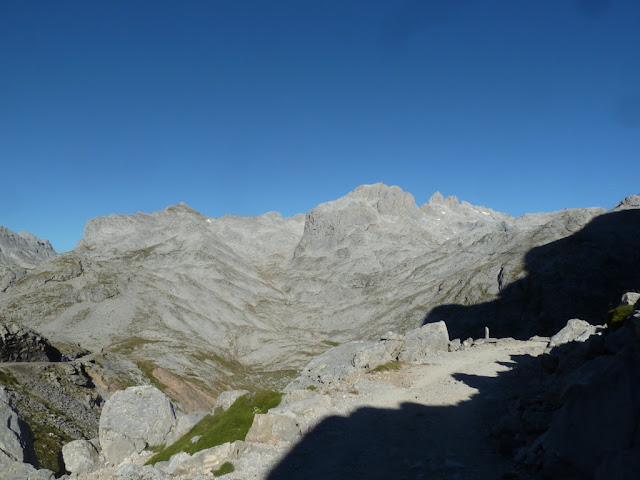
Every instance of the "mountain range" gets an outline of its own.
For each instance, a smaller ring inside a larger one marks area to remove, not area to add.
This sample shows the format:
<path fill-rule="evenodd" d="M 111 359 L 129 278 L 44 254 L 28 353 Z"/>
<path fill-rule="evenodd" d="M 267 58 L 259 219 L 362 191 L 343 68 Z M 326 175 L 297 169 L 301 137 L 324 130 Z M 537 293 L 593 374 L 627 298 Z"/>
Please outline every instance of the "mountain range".
<path fill-rule="evenodd" d="M 535 334 L 550 335 L 575 316 L 597 323 L 625 291 L 640 289 L 640 277 L 636 266 L 640 260 L 640 196 L 629 197 L 612 209 L 582 208 L 514 217 L 436 193 L 422 206 L 398 186 L 362 185 L 342 198 L 318 206 L 309 212 L 286 218 L 275 212 L 253 217 L 224 216 L 212 219 L 181 203 L 161 211 L 94 218 L 87 223 L 83 238 L 73 251 L 56 255 L 48 242 L 27 233 L 16 234 L 0 226 L 0 318 L 32 328 L 57 342 L 78 343 L 87 349 L 122 353 L 145 367 L 145 371 L 159 383 L 184 382 L 203 391 L 215 393 L 226 387 L 259 382 L 270 384 L 284 381 L 312 357 L 333 345 L 356 339 L 372 339 L 389 330 L 404 332 L 427 322 L 446 320 L 452 339 L 483 336 L 485 325 L 497 335 L 525 338 Z"/>

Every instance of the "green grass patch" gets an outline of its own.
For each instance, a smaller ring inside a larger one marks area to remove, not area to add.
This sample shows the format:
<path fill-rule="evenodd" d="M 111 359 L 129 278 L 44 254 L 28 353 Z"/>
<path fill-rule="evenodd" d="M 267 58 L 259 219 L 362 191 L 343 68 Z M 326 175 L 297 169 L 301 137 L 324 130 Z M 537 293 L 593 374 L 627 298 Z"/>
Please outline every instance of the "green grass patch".
<path fill-rule="evenodd" d="M 227 410 L 215 415 L 207 415 L 186 434 L 177 441 L 152 457 L 146 464 L 152 465 L 161 461 L 167 461 L 174 455 L 182 451 L 192 454 L 202 450 L 238 440 L 244 440 L 252 424 L 255 413 L 265 413 L 271 408 L 278 406 L 283 395 L 282 393 L 269 390 L 265 390 L 242 396 Z M 192 437 L 200 436 L 197 441 L 192 442 Z"/>
<path fill-rule="evenodd" d="M 61 473 L 58 459 L 63 445 L 73 440 L 73 439 L 53 426 L 41 423 L 31 418 L 25 418 L 32 430 L 34 437 L 34 449 L 40 468 L 45 468 L 51 470 L 56 474 Z"/>
<path fill-rule="evenodd" d="M 375 372 L 396 371 L 400 370 L 401 368 L 401 363 L 398 361 L 392 361 L 378 366 L 371 371 Z"/>
<path fill-rule="evenodd" d="M 317 386 L 313 385 L 310 385 L 305 388 L 312 391 L 316 391 L 317 390 Z"/>
<path fill-rule="evenodd" d="M 626 318 L 633 313 L 634 309 L 634 305 L 623 305 L 612 310 L 608 312 L 607 319 L 607 324 L 608 328 L 616 328 L 620 327 Z"/>
<path fill-rule="evenodd" d="M 9 372 L 1 371 L 0 369 L 0 385 L 6 386 L 10 386 L 14 385 L 18 382 L 17 381 L 13 375 L 12 376 Z"/>
<path fill-rule="evenodd" d="M 328 340 L 324 340 L 323 343 L 332 347 L 335 347 L 340 345 L 340 343 L 338 342 Z"/>
<path fill-rule="evenodd" d="M 119 353 L 125 355 L 129 355 L 135 351 L 140 350 L 147 344 L 161 343 L 161 340 L 152 340 L 139 337 L 131 337 L 126 339 L 121 340 L 116 343 L 112 344 L 109 348 L 109 350 L 115 353 Z"/>
<path fill-rule="evenodd" d="M 236 470 L 235 469 L 234 465 L 230 462 L 226 462 L 221 465 L 219 469 L 215 470 L 212 472 L 215 477 L 217 477 L 230 473 L 231 473 Z"/>

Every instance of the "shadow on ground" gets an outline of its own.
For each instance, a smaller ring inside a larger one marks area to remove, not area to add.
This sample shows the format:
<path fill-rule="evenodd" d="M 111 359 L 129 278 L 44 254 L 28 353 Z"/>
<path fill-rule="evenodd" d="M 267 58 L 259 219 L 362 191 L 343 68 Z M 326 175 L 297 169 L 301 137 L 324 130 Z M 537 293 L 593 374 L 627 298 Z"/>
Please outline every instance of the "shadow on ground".
<path fill-rule="evenodd" d="M 616 306 L 622 294 L 628 291 L 640 291 L 640 209 L 610 212 L 597 217 L 576 233 L 565 238 L 532 249 L 525 256 L 526 276 L 504 287 L 496 300 L 469 306 L 449 304 L 434 308 L 425 318 L 423 324 L 444 320 L 447 324 L 451 338 L 479 337 L 483 332 L 483 327 L 488 326 L 493 336 L 526 339 L 536 334 L 549 336 L 557 332 L 570 318 L 580 318 L 594 324 L 603 324 L 607 311 Z"/>
<path fill-rule="evenodd" d="M 513 356 L 510 367 L 519 367 L 513 370 L 501 372 L 497 377 L 479 377 L 471 375 L 455 375 L 451 382 L 461 381 L 478 390 L 470 399 L 454 406 L 427 406 L 410 402 L 402 403 L 399 409 L 361 408 L 347 417 L 334 416 L 326 419 L 309 432 L 269 474 L 268 480 L 326 479 L 450 479 L 529 479 L 535 477 L 515 465 L 511 460 L 500 455 L 499 450 L 503 449 L 504 439 L 498 439 L 492 433 L 505 412 L 518 396 L 522 386 L 533 380 L 541 371 L 537 359 L 529 356 Z M 518 443 L 523 444 L 525 439 L 515 437 L 507 441 L 513 448 L 504 453 L 512 453 Z"/>

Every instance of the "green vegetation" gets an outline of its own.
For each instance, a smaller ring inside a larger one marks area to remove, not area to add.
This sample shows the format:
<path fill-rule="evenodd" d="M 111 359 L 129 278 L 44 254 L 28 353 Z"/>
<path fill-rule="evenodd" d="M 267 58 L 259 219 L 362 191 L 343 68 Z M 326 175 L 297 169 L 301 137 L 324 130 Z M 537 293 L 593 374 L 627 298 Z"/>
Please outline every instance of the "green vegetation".
<path fill-rule="evenodd" d="M 0 385 L 7 386 L 15 385 L 18 381 L 9 372 L 1 371 L 0 369 Z"/>
<path fill-rule="evenodd" d="M 608 312 L 607 319 L 607 324 L 608 328 L 615 329 L 620 327 L 623 323 L 626 318 L 633 313 L 634 309 L 634 305 L 624 305 L 616 308 Z"/>
<path fill-rule="evenodd" d="M 46 420 L 41 423 L 34 419 L 26 417 L 25 419 L 31 428 L 34 436 L 34 449 L 40 468 L 45 468 L 51 470 L 56 473 L 61 473 L 58 459 L 63 445 L 73 440 L 73 439 L 53 426 L 45 424 Z"/>
<path fill-rule="evenodd" d="M 394 371 L 397 371 L 401 369 L 401 363 L 397 361 L 392 361 L 378 366 L 371 371 L 375 372 Z"/>
<path fill-rule="evenodd" d="M 263 413 L 279 405 L 283 394 L 279 392 L 265 390 L 242 396 L 227 410 L 215 415 L 207 415 L 186 434 L 173 444 L 159 452 L 146 463 L 152 465 L 160 461 L 167 461 L 175 454 L 183 451 L 192 454 L 202 450 L 238 440 L 244 440 L 252 424 L 256 413 Z M 192 438 L 199 436 L 198 440 L 192 443 Z"/>
<path fill-rule="evenodd" d="M 312 391 L 316 391 L 317 390 L 317 386 L 313 385 L 310 385 L 305 388 Z"/>
<path fill-rule="evenodd" d="M 232 472 L 236 470 L 235 469 L 234 465 L 230 462 L 226 462 L 221 465 L 219 469 L 213 471 L 213 475 L 216 477 L 224 475 Z"/>
<path fill-rule="evenodd" d="M 131 337 L 119 341 L 113 344 L 109 348 L 109 350 L 115 353 L 119 353 L 125 355 L 129 355 L 133 352 L 137 350 L 141 350 L 145 344 L 149 344 L 160 343 L 160 340 L 152 340 L 139 337 Z"/>
<path fill-rule="evenodd" d="M 323 343 L 332 347 L 335 347 L 340 345 L 340 343 L 338 342 L 328 340 L 324 340 Z"/>

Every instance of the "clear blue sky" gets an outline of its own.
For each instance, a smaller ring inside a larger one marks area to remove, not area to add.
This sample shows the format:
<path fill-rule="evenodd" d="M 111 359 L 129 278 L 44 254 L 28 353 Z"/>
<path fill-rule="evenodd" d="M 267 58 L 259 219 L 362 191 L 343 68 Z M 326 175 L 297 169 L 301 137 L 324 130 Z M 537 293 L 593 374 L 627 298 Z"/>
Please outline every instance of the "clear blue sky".
<path fill-rule="evenodd" d="M 515 215 L 573 207 L 612 206 L 627 195 L 640 193 L 640 2 L 629 0 L 434 0 L 408 1 L 346 0 L 66 1 L 7 0 L 0 3 L 0 224 L 16 231 L 26 230 L 50 240 L 58 252 L 74 248 L 88 219 L 101 215 L 155 211 L 182 201 L 207 215 L 255 215 L 274 210 L 289 216 L 342 196 L 359 185 L 379 181 L 411 191 L 420 205 L 435 191 Z"/>

